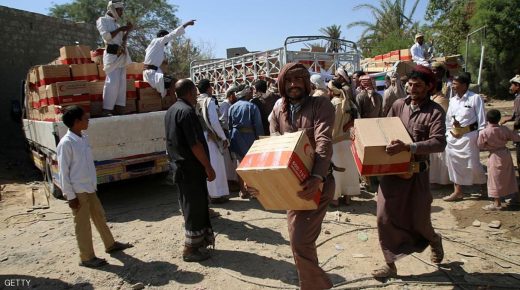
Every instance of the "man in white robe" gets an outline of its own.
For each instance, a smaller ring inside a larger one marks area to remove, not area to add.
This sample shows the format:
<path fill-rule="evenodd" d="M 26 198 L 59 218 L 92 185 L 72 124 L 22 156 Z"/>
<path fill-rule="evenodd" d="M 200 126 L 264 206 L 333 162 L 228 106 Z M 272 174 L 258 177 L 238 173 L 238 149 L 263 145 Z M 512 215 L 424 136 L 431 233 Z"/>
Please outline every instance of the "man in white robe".
<path fill-rule="evenodd" d="M 486 185 L 486 179 L 485 172 L 480 160 L 480 151 L 477 144 L 478 135 L 480 130 L 484 129 L 486 125 L 484 103 L 480 95 L 474 93 L 468 90 L 470 82 L 470 75 L 466 72 L 454 78 L 453 83 L 454 96 L 450 99 L 446 119 L 447 136 L 446 159 L 450 179 L 454 184 L 454 192 L 450 195 L 444 198 L 445 201 L 457 201 L 463 199 L 463 194 L 461 185 Z"/>
<path fill-rule="evenodd" d="M 195 20 L 191 20 L 178 27 L 178 28 L 171 32 L 165 30 L 161 30 L 157 33 L 157 37 L 153 39 L 146 49 L 146 53 L 144 63 L 143 79 L 159 92 L 163 98 L 167 95 L 167 90 L 171 90 L 170 95 L 174 96 L 174 86 L 172 86 L 172 77 L 164 75 L 160 67 L 165 58 L 165 53 L 164 49 L 170 41 L 171 41 L 176 37 L 184 34 L 186 26 L 194 25 Z"/>
<path fill-rule="evenodd" d="M 429 67 L 431 65 L 430 64 L 426 57 L 426 50 L 424 46 L 424 35 L 421 33 L 417 33 L 415 37 L 415 42 L 410 49 L 410 52 L 412 56 L 412 59 L 416 64 L 425 66 Z"/>
<path fill-rule="evenodd" d="M 123 14 L 124 5 L 122 1 L 118 0 L 113 0 L 108 2 L 107 13 L 96 21 L 97 28 L 106 46 L 103 57 L 104 69 L 106 76 L 103 92 L 103 115 L 107 116 L 114 113 L 119 114 L 124 114 L 124 109 L 126 105 L 126 65 L 132 62 L 126 47 L 126 42 L 128 35 L 133 26 L 130 22 L 125 26 L 121 26 L 117 23 Z"/>
<path fill-rule="evenodd" d="M 228 139 L 230 135 L 228 121 L 229 111 L 229 107 L 237 101 L 236 94 L 238 87 L 233 85 L 227 89 L 226 94 L 226 99 L 221 103 L 219 107 L 220 115 L 219 119 L 222 127 Z M 236 172 L 237 164 L 237 160 L 232 155 L 229 149 L 224 150 L 224 158 L 226 170 L 226 173 L 228 181 L 233 181 L 238 182 L 238 177 Z"/>
<path fill-rule="evenodd" d="M 197 99 L 197 106 L 196 110 L 198 114 L 204 130 L 204 134 L 208 145 L 210 162 L 216 174 L 215 180 L 207 183 L 209 195 L 212 203 L 223 203 L 229 201 L 229 189 L 227 181 L 226 171 L 223 152 L 229 147 L 229 142 L 223 130 L 219 121 L 219 117 L 217 105 L 212 97 L 213 89 L 209 80 L 203 78 L 198 85 L 199 95 Z"/>

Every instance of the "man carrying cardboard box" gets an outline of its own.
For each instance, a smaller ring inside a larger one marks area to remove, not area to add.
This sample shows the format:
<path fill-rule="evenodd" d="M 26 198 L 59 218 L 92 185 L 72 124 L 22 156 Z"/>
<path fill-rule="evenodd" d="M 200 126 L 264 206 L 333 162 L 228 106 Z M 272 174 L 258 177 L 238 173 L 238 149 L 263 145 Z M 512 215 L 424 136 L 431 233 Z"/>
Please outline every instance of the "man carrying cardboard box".
<path fill-rule="evenodd" d="M 386 264 L 372 273 L 375 278 L 382 278 L 395 277 L 398 273 L 394 262 L 403 256 L 416 252 L 422 252 L 429 244 L 431 248 L 431 262 L 438 264 L 443 260 L 444 253 L 442 243 L 441 236 L 434 231 L 431 221 L 431 210 L 432 196 L 430 192 L 429 182 L 428 161 L 429 154 L 443 151 L 446 145 L 445 111 L 437 104 L 430 100 L 429 94 L 435 83 L 435 77 L 429 68 L 418 65 L 412 72 L 409 81 L 410 95 L 404 99 L 397 100 L 393 105 L 387 117 L 399 117 L 405 126 L 413 141 L 412 143 L 406 144 L 400 140 L 394 140 L 386 147 L 386 151 L 390 156 L 405 151 L 410 151 L 412 155 L 410 173 L 399 175 L 388 175 L 381 178 L 379 190 L 377 197 L 377 219 L 379 238 Z"/>
<path fill-rule="evenodd" d="M 134 27 L 130 22 L 125 26 L 121 26 L 117 23 L 123 14 L 124 4 L 121 0 L 113 0 L 109 1 L 106 14 L 98 19 L 96 23 L 97 27 L 106 46 L 103 57 L 104 70 L 106 77 L 103 93 L 103 115 L 110 115 L 115 111 L 116 114 L 123 114 L 126 103 L 126 65 L 132 62 L 129 54 L 126 50 L 126 42 L 129 31 Z"/>
<path fill-rule="evenodd" d="M 187 27 L 195 24 L 195 20 L 190 20 L 171 32 L 165 30 L 161 30 L 157 33 L 157 37 L 153 39 L 146 49 L 146 53 L 144 63 L 143 79 L 159 92 L 163 98 L 168 94 L 167 90 L 170 91 L 169 95 L 174 95 L 172 83 L 173 77 L 164 74 L 160 67 L 163 63 L 165 59 L 165 52 L 164 50 L 168 43 L 176 37 L 184 34 L 186 26 Z"/>
<path fill-rule="evenodd" d="M 289 237 L 299 277 L 301 289 L 328 289 L 333 286 L 327 275 L 319 265 L 315 243 L 321 231 L 321 225 L 327 210 L 328 205 L 333 197 L 335 185 L 334 178 L 331 171 L 332 141 L 332 131 L 335 115 L 334 108 L 327 98 L 310 97 L 311 88 L 310 81 L 310 74 L 303 64 L 288 63 L 282 69 L 278 77 L 278 86 L 282 98 L 275 105 L 269 119 L 271 135 L 289 133 L 304 130 L 315 150 L 314 162 L 310 177 L 302 183 L 302 189 L 298 194 L 300 198 L 310 200 L 314 198 L 316 192 L 323 186 L 322 193 L 317 210 L 287 210 Z M 251 194 L 257 194 L 257 191 L 251 190 Z"/>

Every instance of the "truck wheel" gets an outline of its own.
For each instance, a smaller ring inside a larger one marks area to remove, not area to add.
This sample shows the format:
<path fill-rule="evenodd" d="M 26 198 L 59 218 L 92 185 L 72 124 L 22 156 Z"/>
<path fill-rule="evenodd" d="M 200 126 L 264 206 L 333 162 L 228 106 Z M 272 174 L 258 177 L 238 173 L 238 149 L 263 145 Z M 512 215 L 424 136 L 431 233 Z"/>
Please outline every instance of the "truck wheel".
<path fill-rule="evenodd" d="M 61 189 L 55 185 L 52 179 L 51 169 L 49 164 L 47 164 L 46 163 L 44 176 L 45 180 L 45 185 L 47 189 L 55 198 L 63 200 L 64 198 Z"/>

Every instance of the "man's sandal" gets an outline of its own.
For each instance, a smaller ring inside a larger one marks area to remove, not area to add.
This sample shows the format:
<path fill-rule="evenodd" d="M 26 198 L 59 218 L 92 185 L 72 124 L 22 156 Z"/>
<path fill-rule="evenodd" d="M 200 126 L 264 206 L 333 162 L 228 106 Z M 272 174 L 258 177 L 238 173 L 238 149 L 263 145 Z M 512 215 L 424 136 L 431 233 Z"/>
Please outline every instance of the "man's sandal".
<path fill-rule="evenodd" d="M 133 246 L 133 245 L 129 243 L 124 243 L 118 242 L 116 241 L 111 247 L 107 248 L 105 252 L 108 253 L 112 253 L 126 249 L 134 247 Z"/>
<path fill-rule="evenodd" d="M 462 201 L 463 199 L 463 195 L 456 195 L 452 193 L 451 195 L 444 197 L 443 198 L 444 201 L 449 202 L 453 202 Z"/>
<path fill-rule="evenodd" d="M 91 268 L 97 268 L 108 264 L 108 263 L 105 259 L 97 258 L 99 257 L 95 257 L 91 259 L 86 261 L 82 261 L 78 264 L 81 266 Z"/>
<path fill-rule="evenodd" d="M 385 264 L 384 266 L 380 268 L 375 270 L 372 272 L 372 276 L 375 278 L 380 278 L 378 279 L 385 278 L 396 278 L 397 276 L 397 270 L 394 265 L 394 267 L 390 267 L 389 265 Z"/>

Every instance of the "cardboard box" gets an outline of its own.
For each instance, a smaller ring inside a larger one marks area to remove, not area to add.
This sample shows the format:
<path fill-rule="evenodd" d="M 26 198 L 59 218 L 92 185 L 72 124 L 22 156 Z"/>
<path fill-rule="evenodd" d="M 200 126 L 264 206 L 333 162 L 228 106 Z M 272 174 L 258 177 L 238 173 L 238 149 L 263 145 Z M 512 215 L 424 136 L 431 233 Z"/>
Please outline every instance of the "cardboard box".
<path fill-rule="evenodd" d="M 168 94 L 163 98 L 162 97 L 161 103 L 162 101 L 162 109 L 164 110 L 168 110 L 177 100 L 175 93 L 173 96 Z"/>
<path fill-rule="evenodd" d="M 387 53 L 383 54 L 383 61 L 390 61 L 391 54 L 390 53 Z"/>
<path fill-rule="evenodd" d="M 148 112 L 161 111 L 162 109 L 162 104 L 160 96 L 159 98 L 150 99 L 138 100 L 137 101 L 137 112 L 141 113 Z M 134 100 L 130 100 L 131 102 Z"/>
<path fill-rule="evenodd" d="M 363 176 L 388 175 L 407 173 L 409 171 L 411 156 L 411 152 L 402 152 L 392 156 L 388 155 L 385 150 L 387 145 L 390 144 L 391 140 L 398 139 L 407 144 L 413 142 L 402 122 L 398 117 L 382 118 L 356 119 L 354 122 L 354 130 L 355 138 L 352 144 L 351 150 L 359 173 Z"/>
<path fill-rule="evenodd" d="M 400 59 L 400 50 L 395 50 L 390 52 L 390 60 L 393 61 L 399 61 Z"/>
<path fill-rule="evenodd" d="M 137 104 L 135 99 L 127 99 L 126 101 L 126 105 L 124 109 L 124 114 L 129 114 L 138 112 L 137 111 Z"/>
<path fill-rule="evenodd" d="M 47 96 L 49 100 L 49 105 L 69 105 L 87 102 L 90 103 L 90 97 L 89 92 L 86 81 L 69 81 L 67 82 L 60 82 L 52 84 L 47 86 Z"/>
<path fill-rule="evenodd" d="M 400 52 L 400 60 L 405 61 L 411 61 L 412 59 L 412 57 L 409 49 L 401 49 Z"/>
<path fill-rule="evenodd" d="M 45 107 L 49 105 L 47 96 L 46 87 L 44 86 L 42 86 L 38 88 L 38 108 Z"/>
<path fill-rule="evenodd" d="M 35 90 L 38 85 L 39 87 L 39 78 L 38 74 L 39 66 L 35 66 L 30 68 L 27 81 L 28 85 L 31 90 Z"/>
<path fill-rule="evenodd" d="M 60 58 L 62 64 L 76 64 L 91 63 L 90 50 L 92 49 L 88 46 L 84 45 L 74 45 L 72 46 L 65 46 L 60 48 Z"/>
<path fill-rule="evenodd" d="M 374 58 L 375 61 L 383 61 L 383 55 L 376 55 Z"/>
<path fill-rule="evenodd" d="M 91 82 L 87 82 L 88 93 L 89 93 L 91 102 L 102 102 L 103 100 L 103 92 L 105 81 L 93 81 Z"/>
<path fill-rule="evenodd" d="M 137 88 L 137 98 L 140 100 L 150 100 L 161 99 L 161 96 L 159 92 L 153 88 L 149 87 L 147 88 Z"/>
<path fill-rule="evenodd" d="M 135 62 L 128 64 L 126 67 L 126 78 L 129 79 L 139 80 L 143 80 L 143 77 L 144 63 L 136 63 Z"/>
<path fill-rule="evenodd" d="M 29 91 L 28 95 L 27 106 L 32 109 L 36 109 L 40 108 L 39 97 L 38 91 Z"/>
<path fill-rule="evenodd" d="M 103 64 L 103 58 L 104 50 L 106 49 L 100 48 L 97 49 L 90 52 L 91 60 L 93 62 L 96 64 L 101 65 Z"/>
<path fill-rule="evenodd" d="M 137 94 L 134 80 L 132 79 L 131 79 L 127 80 L 126 96 L 127 100 L 131 99 L 133 100 L 137 99 Z"/>
<path fill-rule="evenodd" d="M 104 80 L 106 79 L 106 75 L 104 69 L 103 70 L 104 66 L 105 65 L 102 64 L 98 65 L 98 72 L 99 80 Z"/>
<path fill-rule="evenodd" d="M 42 65 L 38 67 L 39 86 L 47 85 L 58 82 L 70 81 L 71 79 L 70 69 L 68 65 Z"/>
<path fill-rule="evenodd" d="M 287 133 L 281 136 L 273 136 L 255 141 L 242 161 L 236 171 L 247 184 L 259 190 L 260 193 L 258 199 L 264 208 L 268 210 L 307 210 L 316 209 L 321 195 L 320 191 L 317 192 L 313 200 L 308 201 L 298 197 L 297 192 L 302 190 L 301 183 L 309 177 L 314 158 L 314 151 L 307 136 L 303 131 L 292 133 Z"/>
<path fill-rule="evenodd" d="M 43 118 L 44 121 L 57 122 L 62 121 L 62 117 L 63 115 L 64 109 L 68 107 L 68 106 L 75 105 L 82 107 L 85 113 L 87 113 L 90 117 L 90 106 L 91 102 L 87 100 L 88 101 L 83 101 L 69 104 L 59 105 L 50 105 L 47 107 L 47 111 Z"/>
<path fill-rule="evenodd" d="M 100 101 L 91 101 L 90 106 L 90 116 L 93 117 L 98 117 L 102 115 L 103 109 L 103 102 L 102 100 Z"/>
<path fill-rule="evenodd" d="M 148 82 L 142 81 L 135 81 L 134 85 L 136 89 L 137 88 L 149 88 L 151 87 Z"/>
<path fill-rule="evenodd" d="M 70 66 L 71 70 L 72 80 L 80 80 L 91 81 L 98 80 L 99 78 L 97 65 L 94 63 L 89 63 L 87 64 L 71 64 Z"/>

